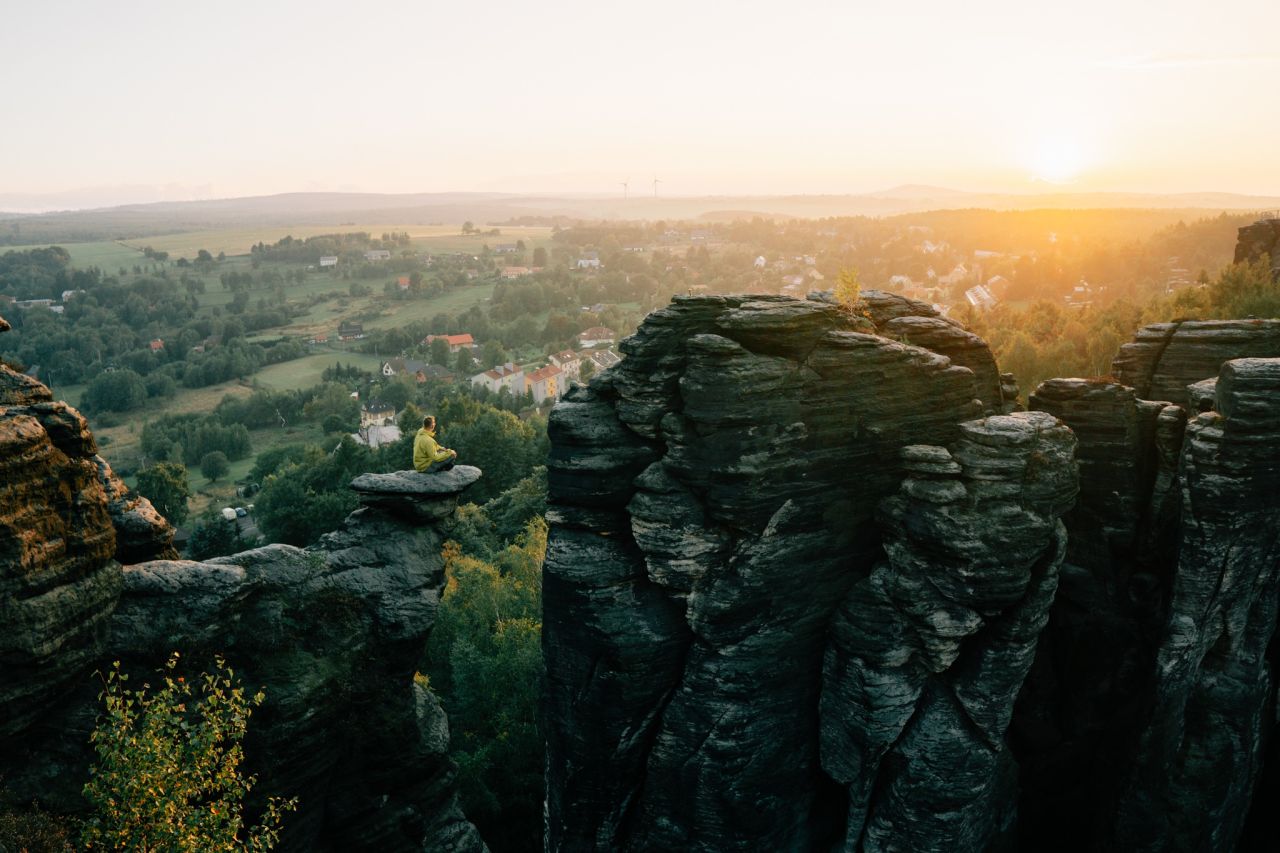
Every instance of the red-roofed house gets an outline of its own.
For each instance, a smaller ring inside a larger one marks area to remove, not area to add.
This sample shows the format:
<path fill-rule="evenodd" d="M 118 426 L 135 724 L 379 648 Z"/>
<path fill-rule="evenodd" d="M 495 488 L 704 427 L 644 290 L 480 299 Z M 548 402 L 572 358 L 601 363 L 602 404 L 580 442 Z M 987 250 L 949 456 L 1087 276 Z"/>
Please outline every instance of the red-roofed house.
<path fill-rule="evenodd" d="M 157 338 L 150 341 L 150 350 L 153 352 L 161 352 L 164 348 L 164 340 Z"/>
<path fill-rule="evenodd" d="M 465 347 L 470 349 L 475 343 L 472 335 L 468 333 L 455 335 L 429 335 L 423 339 L 423 344 L 430 345 L 436 338 L 442 338 L 448 342 L 451 353 L 455 353 Z"/>

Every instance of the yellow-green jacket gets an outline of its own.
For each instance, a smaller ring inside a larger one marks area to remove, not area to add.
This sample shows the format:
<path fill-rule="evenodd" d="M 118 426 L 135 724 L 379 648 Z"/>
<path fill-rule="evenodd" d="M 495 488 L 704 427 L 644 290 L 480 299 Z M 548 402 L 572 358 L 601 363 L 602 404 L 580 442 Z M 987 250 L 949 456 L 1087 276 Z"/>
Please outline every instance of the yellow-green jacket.
<path fill-rule="evenodd" d="M 413 459 L 415 471 L 425 472 L 432 463 L 444 461 L 451 458 L 452 452 L 448 449 L 441 447 L 437 442 L 433 431 L 422 428 L 417 432 L 414 442 Z"/>

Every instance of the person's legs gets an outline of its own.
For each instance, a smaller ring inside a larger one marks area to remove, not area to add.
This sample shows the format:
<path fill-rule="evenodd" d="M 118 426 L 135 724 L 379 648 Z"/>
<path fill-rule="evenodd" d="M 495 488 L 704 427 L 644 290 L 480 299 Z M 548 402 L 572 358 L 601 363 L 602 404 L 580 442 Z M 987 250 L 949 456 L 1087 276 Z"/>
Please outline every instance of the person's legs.
<path fill-rule="evenodd" d="M 426 473 L 436 473 L 450 470 L 454 465 L 454 459 L 449 459 L 441 462 L 432 463 L 427 470 Z"/>

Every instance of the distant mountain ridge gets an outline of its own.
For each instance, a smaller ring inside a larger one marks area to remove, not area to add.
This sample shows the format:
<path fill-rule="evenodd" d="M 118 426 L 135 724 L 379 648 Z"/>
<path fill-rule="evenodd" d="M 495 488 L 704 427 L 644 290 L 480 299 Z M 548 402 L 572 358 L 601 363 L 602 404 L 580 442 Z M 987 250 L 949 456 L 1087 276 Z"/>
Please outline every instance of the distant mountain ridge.
<path fill-rule="evenodd" d="M 524 218 L 587 220 L 682 220 L 727 221 L 746 217 L 811 218 L 850 216 L 888 216 L 952 209 L 1032 210 L 1039 209 L 1106 209 L 1127 208 L 1199 211 L 1264 211 L 1280 209 L 1280 197 L 1213 192 L 1166 194 L 1103 192 L 1075 193 L 979 193 L 922 185 L 903 185 L 865 194 L 630 197 L 477 192 L 395 193 L 296 192 L 272 195 L 185 201 L 164 201 L 33 214 L 0 213 L 0 231 L 8 231 L 6 244 L 134 238 L 159 234 L 227 227 L 378 224 L 495 223 Z M 0 208 L 11 205 L 12 194 L 0 194 Z"/>

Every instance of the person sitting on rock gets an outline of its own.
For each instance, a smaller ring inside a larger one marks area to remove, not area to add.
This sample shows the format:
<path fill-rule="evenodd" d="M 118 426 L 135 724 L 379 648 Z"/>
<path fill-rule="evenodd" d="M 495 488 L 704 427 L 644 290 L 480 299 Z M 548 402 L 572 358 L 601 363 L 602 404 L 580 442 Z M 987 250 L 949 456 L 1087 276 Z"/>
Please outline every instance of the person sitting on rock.
<path fill-rule="evenodd" d="M 416 433 L 413 450 L 413 461 L 415 470 L 419 472 L 432 473 L 450 470 L 457 455 L 456 451 L 442 447 L 437 442 L 435 436 L 436 423 L 434 416 L 425 416 L 422 429 Z"/>

